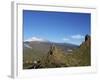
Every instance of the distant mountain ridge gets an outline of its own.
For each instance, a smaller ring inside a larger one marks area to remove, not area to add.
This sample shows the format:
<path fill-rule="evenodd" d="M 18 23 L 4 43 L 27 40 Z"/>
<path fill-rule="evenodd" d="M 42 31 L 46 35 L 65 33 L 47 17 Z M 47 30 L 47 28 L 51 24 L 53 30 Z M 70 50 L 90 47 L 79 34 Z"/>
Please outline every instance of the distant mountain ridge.
<path fill-rule="evenodd" d="M 65 43 L 61 43 L 49 42 L 35 41 L 29 41 L 31 42 L 27 41 L 22 44 L 24 44 L 24 48 L 26 48 L 33 49 L 38 51 L 47 53 L 50 47 L 50 45 L 51 47 L 53 43 L 57 48 L 61 48 L 62 50 L 66 52 L 66 51 L 70 51 L 69 52 L 73 50 L 71 49 L 74 49 L 78 47 L 80 46 L 78 46 L 73 44 Z"/>

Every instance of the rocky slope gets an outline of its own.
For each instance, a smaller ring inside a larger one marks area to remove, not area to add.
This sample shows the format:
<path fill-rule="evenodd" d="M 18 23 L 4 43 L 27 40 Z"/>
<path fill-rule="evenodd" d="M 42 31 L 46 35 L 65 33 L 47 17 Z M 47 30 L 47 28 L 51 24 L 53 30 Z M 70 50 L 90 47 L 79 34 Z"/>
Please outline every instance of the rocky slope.
<path fill-rule="evenodd" d="M 68 53 L 66 54 L 64 50 L 61 49 L 63 48 L 57 47 L 58 46 L 54 44 L 50 45 L 50 46 L 46 54 L 42 54 L 42 55 L 39 54 L 35 51 L 33 50 L 28 52 L 30 53 L 25 57 L 29 57 L 28 60 L 32 59 L 31 60 L 33 61 L 26 63 L 28 64 L 24 64 L 24 69 L 31 69 L 36 68 L 34 69 L 39 68 L 53 68 L 62 67 L 66 67 L 81 66 L 90 66 L 91 64 L 91 38 L 88 34 L 87 36 L 86 34 L 85 39 L 79 47 L 74 49 L 71 53 L 66 52 Z M 33 54 L 33 52 L 35 52 L 34 56 L 32 56 Z M 27 56 L 30 54 L 31 54 L 31 56 Z"/>
<path fill-rule="evenodd" d="M 91 41 L 90 43 L 91 40 L 89 35 L 86 35 L 85 38 L 84 42 L 81 44 L 79 48 L 75 49 L 72 53 L 73 54 L 64 54 L 64 52 L 55 46 L 54 45 L 52 46 L 51 47 L 49 52 L 48 53 L 47 57 L 45 61 L 46 61 L 45 65 L 47 66 L 45 67 L 65 67 L 80 66 L 90 66 L 91 64 L 91 53 L 90 49 L 91 45 Z"/>

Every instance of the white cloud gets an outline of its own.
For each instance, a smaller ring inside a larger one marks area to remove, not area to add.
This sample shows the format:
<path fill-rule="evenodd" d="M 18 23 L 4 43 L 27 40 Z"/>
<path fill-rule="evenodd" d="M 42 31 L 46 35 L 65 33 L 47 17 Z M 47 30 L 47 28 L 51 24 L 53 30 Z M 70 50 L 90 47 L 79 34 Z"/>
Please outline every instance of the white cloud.
<path fill-rule="evenodd" d="M 72 35 L 71 38 L 76 39 L 83 39 L 85 37 L 82 35 L 78 34 L 76 35 Z"/>
<path fill-rule="evenodd" d="M 31 49 L 33 48 L 27 44 L 24 43 L 24 46 Z"/>
<path fill-rule="evenodd" d="M 67 38 L 63 38 L 63 41 L 69 41 L 69 39 Z"/>
<path fill-rule="evenodd" d="M 31 37 L 33 38 L 30 38 L 24 41 L 30 41 L 28 42 L 33 41 L 40 41 L 44 42 L 48 40 L 46 40 L 41 38 L 35 37 Z"/>

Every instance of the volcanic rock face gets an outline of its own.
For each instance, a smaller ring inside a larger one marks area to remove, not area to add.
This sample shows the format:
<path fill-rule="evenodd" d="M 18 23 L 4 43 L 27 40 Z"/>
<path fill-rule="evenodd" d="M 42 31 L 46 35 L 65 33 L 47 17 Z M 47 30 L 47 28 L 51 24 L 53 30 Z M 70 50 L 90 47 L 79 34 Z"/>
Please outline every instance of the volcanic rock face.
<path fill-rule="evenodd" d="M 52 45 L 48 53 L 47 58 L 47 64 L 46 62 L 47 66 L 52 67 L 62 67 L 63 66 L 64 68 L 64 64 L 66 67 L 65 63 L 66 64 L 65 58 L 66 58 L 63 52 L 64 51 L 62 51 L 59 49 L 55 47 L 57 46 L 53 45 Z"/>
<path fill-rule="evenodd" d="M 91 43 L 91 40 L 89 35 L 86 35 L 85 38 L 85 44 L 89 47 Z"/>
<path fill-rule="evenodd" d="M 91 36 L 87 35 L 85 37 L 85 42 L 91 38 L 89 37 Z"/>
<path fill-rule="evenodd" d="M 76 60 L 77 60 L 79 66 L 90 66 L 91 64 L 91 37 L 88 35 L 85 36 L 85 41 L 81 44 L 79 48 L 74 51 L 74 55 Z"/>

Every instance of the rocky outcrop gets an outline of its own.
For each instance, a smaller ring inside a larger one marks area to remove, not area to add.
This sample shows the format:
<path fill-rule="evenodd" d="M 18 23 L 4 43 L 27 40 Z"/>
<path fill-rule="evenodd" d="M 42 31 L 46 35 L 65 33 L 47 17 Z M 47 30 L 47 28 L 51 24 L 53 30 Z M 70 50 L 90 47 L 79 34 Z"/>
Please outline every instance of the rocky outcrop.
<path fill-rule="evenodd" d="M 72 53 L 73 54 L 65 54 L 62 50 L 58 48 L 54 45 L 51 46 L 49 51 L 47 55 L 46 62 L 46 67 L 54 67 L 52 68 L 57 67 L 64 67 L 79 66 L 87 66 L 91 65 L 91 48 L 90 50 L 91 44 L 91 39 L 89 35 L 87 35 L 86 34 L 85 39 L 82 44 L 81 44 L 79 48 L 75 49 Z"/>
<path fill-rule="evenodd" d="M 58 49 L 55 45 L 52 45 L 47 55 L 47 58 L 46 63 L 47 67 L 60 67 L 65 66 L 66 62 L 65 56 L 62 50 Z"/>

